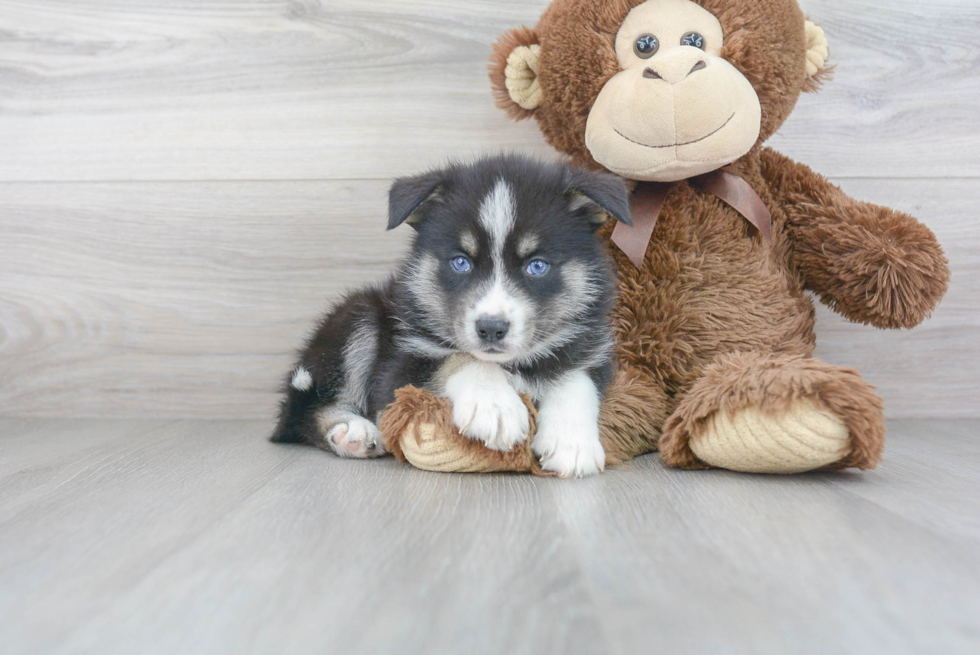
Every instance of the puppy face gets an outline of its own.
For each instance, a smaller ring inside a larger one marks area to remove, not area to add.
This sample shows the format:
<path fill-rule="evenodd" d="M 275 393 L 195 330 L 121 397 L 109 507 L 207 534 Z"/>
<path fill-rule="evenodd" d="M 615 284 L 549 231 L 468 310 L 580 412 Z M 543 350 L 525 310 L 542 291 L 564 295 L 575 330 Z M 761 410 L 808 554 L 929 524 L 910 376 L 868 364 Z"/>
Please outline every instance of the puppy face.
<path fill-rule="evenodd" d="M 467 167 L 459 166 L 436 172 L 416 194 L 425 196 L 405 217 L 418 231 L 411 256 L 400 277 L 404 292 L 414 306 L 410 312 L 424 337 L 416 338 L 412 346 L 436 356 L 463 351 L 485 361 L 530 363 L 582 335 L 582 324 L 574 319 L 612 301 L 612 269 L 593 231 L 607 219 L 607 204 L 628 220 L 627 200 L 623 183 L 615 178 L 512 157 L 488 159 Z"/>

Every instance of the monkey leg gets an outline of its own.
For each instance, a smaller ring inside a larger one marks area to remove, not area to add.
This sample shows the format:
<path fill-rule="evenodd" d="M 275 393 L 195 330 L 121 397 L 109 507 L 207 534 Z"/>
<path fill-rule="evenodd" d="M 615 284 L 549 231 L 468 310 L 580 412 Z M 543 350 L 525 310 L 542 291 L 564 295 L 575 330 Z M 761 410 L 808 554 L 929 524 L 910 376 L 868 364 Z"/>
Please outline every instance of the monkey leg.
<path fill-rule="evenodd" d="M 855 370 L 833 366 L 812 358 L 764 353 L 736 353 L 717 358 L 692 387 L 666 422 L 660 444 L 661 455 L 668 465 L 692 469 L 714 467 L 746 472 L 771 473 L 795 473 L 824 468 L 874 468 L 880 459 L 885 435 L 881 400 Z"/>
<path fill-rule="evenodd" d="M 606 466 L 618 464 L 641 455 L 657 450 L 662 428 L 669 413 L 669 399 L 661 387 L 640 369 L 621 364 L 612 383 L 608 389 L 600 411 L 600 438 L 606 454 Z"/>

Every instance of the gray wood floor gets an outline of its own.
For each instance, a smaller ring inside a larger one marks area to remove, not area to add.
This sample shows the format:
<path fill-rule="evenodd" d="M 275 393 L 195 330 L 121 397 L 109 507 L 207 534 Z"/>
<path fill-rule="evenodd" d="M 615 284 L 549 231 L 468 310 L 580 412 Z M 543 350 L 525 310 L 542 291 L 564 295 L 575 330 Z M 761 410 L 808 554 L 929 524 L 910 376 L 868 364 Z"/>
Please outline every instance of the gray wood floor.
<path fill-rule="evenodd" d="M 980 641 L 980 421 L 892 421 L 886 460 L 877 472 L 771 477 L 669 470 L 653 455 L 586 481 L 541 480 L 523 476 L 431 475 L 398 463 L 344 461 L 313 449 L 271 445 L 262 439 L 270 425 L 257 421 L 0 419 L 0 653 L 28 653 L 591 653 L 977 653 Z"/>

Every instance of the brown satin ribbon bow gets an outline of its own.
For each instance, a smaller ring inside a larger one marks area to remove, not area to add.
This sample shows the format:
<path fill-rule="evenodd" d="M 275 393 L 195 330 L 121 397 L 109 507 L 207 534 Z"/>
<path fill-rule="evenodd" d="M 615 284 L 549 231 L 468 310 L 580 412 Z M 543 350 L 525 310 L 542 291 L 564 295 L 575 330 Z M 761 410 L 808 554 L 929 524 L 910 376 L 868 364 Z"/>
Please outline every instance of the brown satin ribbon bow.
<path fill-rule="evenodd" d="M 612 240 L 637 267 L 641 267 L 655 227 L 669 191 L 674 183 L 640 182 L 634 191 L 631 206 L 633 226 L 618 223 L 612 235 Z M 746 181 L 736 174 L 723 170 L 713 172 L 689 179 L 691 183 L 714 195 L 737 211 L 759 230 L 767 242 L 771 243 L 771 214 L 759 196 Z"/>

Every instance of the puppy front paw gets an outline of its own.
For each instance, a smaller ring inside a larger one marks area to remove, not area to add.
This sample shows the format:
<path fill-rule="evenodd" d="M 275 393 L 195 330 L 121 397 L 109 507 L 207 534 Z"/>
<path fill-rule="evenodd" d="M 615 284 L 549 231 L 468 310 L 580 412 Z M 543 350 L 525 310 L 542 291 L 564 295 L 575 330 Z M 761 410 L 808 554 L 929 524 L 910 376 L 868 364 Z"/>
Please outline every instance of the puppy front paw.
<path fill-rule="evenodd" d="M 483 442 L 488 448 L 501 451 L 509 451 L 516 445 L 525 441 L 529 427 L 529 416 L 527 408 L 514 390 L 509 393 L 494 394 L 490 396 L 474 395 L 465 396 L 458 401 L 454 401 L 453 415 L 454 423 L 465 436 Z"/>
<path fill-rule="evenodd" d="M 604 470 L 606 457 L 600 439 L 598 421 L 601 398 L 595 385 L 587 373 L 583 371 L 576 371 L 569 374 L 555 386 L 543 399 L 537 417 L 538 428 L 532 446 L 544 469 L 554 472 L 565 478 L 593 475 Z"/>
<path fill-rule="evenodd" d="M 446 395 L 453 403 L 453 422 L 463 435 L 483 443 L 490 449 L 508 452 L 516 445 L 525 441 L 529 427 L 529 412 L 516 390 L 511 386 L 504 373 L 495 364 L 481 364 L 472 365 L 450 377 L 446 385 Z"/>
<path fill-rule="evenodd" d="M 556 473 L 563 478 L 577 478 L 597 474 L 604 470 L 606 458 L 600 439 L 597 425 L 575 425 L 573 421 L 554 420 L 546 422 L 542 422 L 534 438 L 532 447 L 540 462 L 543 469 Z"/>

